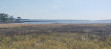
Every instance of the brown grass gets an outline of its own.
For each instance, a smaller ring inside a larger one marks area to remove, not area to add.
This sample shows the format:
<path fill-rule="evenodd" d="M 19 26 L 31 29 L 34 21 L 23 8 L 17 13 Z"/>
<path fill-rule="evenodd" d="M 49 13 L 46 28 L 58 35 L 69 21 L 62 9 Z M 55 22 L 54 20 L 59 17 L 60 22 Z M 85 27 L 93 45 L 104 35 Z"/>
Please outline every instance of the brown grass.
<path fill-rule="evenodd" d="M 0 24 L 0 49 L 111 49 L 111 36 L 109 36 L 111 31 L 111 24 L 105 25 L 107 24 L 83 24 L 85 25 L 81 24 Z M 7 27 L 9 28 L 4 28 Z"/>
<path fill-rule="evenodd" d="M 43 25 L 48 26 L 58 26 L 67 25 L 69 24 L 0 24 L 0 28 L 10 28 L 15 27 L 28 26 L 45 26 Z"/>

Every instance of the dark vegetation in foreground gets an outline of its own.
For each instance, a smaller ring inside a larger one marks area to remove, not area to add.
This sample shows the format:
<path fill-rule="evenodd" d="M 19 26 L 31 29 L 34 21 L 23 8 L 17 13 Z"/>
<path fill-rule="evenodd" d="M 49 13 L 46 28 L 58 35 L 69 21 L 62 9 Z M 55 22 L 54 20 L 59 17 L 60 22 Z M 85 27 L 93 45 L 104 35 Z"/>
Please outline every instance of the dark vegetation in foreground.
<path fill-rule="evenodd" d="M 25 26 L 18 27 L 8 28 L 0 28 L 0 49 L 111 49 L 111 24 L 93 24 L 95 25 L 91 24 L 85 25 L 86 24 L 82 25 L 83 24 L 75 25 L 55 25 L 51 24 L 53 25 L 41 25 Z"/>

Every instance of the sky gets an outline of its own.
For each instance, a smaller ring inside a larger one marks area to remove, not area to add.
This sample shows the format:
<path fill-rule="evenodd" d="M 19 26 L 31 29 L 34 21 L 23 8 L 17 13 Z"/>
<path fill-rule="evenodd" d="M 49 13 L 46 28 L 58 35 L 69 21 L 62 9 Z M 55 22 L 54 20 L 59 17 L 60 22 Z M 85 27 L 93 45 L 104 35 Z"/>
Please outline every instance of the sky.
<path fill-rule="evenodd" d="M 61 19 L 76 20 L 100 20 L 111 19 L 111 0 L 0 0 L 0 13 L 8 13 L 6 14 L 13 15 L 15 17 L 16 17 L 20 16 L 21 18 L 28 19 Z"/>

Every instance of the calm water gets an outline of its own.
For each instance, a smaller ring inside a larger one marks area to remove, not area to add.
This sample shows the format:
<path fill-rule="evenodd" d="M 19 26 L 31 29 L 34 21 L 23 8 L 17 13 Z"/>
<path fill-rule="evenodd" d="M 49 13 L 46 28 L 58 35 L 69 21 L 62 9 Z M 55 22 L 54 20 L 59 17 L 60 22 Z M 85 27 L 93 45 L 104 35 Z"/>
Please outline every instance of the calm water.
<path fill-rule="evenodd" d="M 83 20 L 30 20 L 31 21 L 39 21 L 37 22 L 30 22 L 18 23 L 16 24 L 53 24 L 57 23 L 64 24 L 86 24 L 99 23 L 111 23 L 111 21 L 95 21 Z M 26 21 L 27 21 L 27 20 L 23 20 Z M 28 21 L 29 21 L 29 20 L 28 20 Z"/>

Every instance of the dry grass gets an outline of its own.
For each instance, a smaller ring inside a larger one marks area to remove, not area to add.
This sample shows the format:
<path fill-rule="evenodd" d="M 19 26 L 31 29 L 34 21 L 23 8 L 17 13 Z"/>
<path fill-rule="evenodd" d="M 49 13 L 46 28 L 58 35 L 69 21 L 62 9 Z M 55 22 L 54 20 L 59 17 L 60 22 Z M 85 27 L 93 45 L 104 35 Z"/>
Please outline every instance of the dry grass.
<path fill-rule="evenodd" d="M 16 27 L 25 26 L 29 26 L 34 24 L 0 24 L 0 28 L 9 27 L 9 28 L 12 27 Z"/>
<path fill-rule="evenodd" d="M 104 24 L 100 25 L 102 24 L 91 25 L 90 23 L 90 25 L 86 24 L 88 25 L 83 24 L 85 25 L 79 24 L 0 24 L 0 49 L 111 49 L 111 36 L 106 36 L 111 34 L 107 34 L 106 35 L 107 31 L 109 33 L 110 31 L 111 26 L 109 23 L 108 25 Z M 88 33 L 92 30 L 94 32 L 90 33 Z M 103 34 L 101 32 L 102 30 Z M 98 29 L 100 30 L 97 30 Z M 96 34 L 93 34 L 94 33 Z M 101 34 L 98 34 L 99 33 Z"/>
<path fill-rule="evenodd" d="M 42 25 L 43 27 L 43 25 L 50 26 L 58 26 L 67 25 L 69 24 L 0 24 L 0 28 L 8 27 L 11 28 L 9 27 L 14 27 L 27 26 L 33 26 L 38 25 L 38 26 Z"/>

